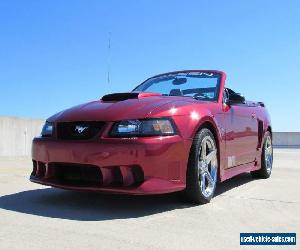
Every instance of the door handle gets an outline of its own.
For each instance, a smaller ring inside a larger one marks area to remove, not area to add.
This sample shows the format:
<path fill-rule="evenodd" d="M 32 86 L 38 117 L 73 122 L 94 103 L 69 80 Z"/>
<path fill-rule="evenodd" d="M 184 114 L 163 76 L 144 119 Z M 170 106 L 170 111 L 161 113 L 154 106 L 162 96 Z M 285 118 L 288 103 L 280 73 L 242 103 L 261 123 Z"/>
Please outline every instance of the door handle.
<path fill-rule="evenodd" d="M 254 113 L 251 114 L 252 119 L 255 119 L 256 118 L 256 114 Z"/>

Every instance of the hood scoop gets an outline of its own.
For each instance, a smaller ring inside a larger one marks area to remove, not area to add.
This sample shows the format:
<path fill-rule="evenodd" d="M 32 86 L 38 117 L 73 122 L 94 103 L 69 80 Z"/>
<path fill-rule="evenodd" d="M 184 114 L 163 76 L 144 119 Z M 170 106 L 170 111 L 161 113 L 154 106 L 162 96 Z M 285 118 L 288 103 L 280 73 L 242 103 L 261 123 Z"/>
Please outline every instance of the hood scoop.
<path fill-rule="evenodd" d="M 130 99 L 139 99 L 147 97 L 156 96 L 161 96 L 161 94 L 160 93 L 150 92 L 130 92 L 126 93 L 116 93 L 105 95 L 103 96 L 101 100 L 105 102 L 113 102 L 122 101 Z"/>

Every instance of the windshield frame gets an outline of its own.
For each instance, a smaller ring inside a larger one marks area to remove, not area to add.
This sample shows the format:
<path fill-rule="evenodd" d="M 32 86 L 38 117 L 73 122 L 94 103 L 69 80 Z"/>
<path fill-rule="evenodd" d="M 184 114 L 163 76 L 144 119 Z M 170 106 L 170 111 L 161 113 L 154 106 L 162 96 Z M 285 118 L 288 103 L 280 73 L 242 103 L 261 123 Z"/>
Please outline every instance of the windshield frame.
<path fill-rule="evenodd" d="M 224 84 L 226 76 L 224 72 L 215 70 L 183 70 L 181 71 L 177 71 L 169 72 L 161 74 L 156 75 L 147 79 L 140 84 L 131 91 L 134 92 L 148 92 L 146 91 L 141 91 L 137 90 L 137 89 L 148 81 L 152 79 L 157 78 L 164 76 L 180 74 L 183 73 L 183 74 L 196 73 L 210 73 L 217 74 L 218 76 L 218 78 L 216 86 L 217 90 L 216 95 L 214 98 L 215 99 L 207 100 L 201 99 L 197 99 L 191 96 L 184 96 L 184 95 L 181 97 L 188 97 L 193 98 L 197 100 L 207 101 L 212 102 L 219 102 L 222 97 L 223 99 L 223 95 L 221 89 L 224 88 Z"/>

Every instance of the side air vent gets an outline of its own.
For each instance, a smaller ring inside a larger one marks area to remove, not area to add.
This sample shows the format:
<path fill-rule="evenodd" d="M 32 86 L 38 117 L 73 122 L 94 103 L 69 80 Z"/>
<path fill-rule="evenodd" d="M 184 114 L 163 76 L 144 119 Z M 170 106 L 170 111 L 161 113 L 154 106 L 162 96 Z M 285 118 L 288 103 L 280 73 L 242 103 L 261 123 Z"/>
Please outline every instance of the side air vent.
<path fill-rule="evenodd" d="M 262 120 L 258 120 L 258 143 L 257 148 L 259 148 L 263 145 L 260 144 L 262 144 L 263 134 L 263 122 Z"/>

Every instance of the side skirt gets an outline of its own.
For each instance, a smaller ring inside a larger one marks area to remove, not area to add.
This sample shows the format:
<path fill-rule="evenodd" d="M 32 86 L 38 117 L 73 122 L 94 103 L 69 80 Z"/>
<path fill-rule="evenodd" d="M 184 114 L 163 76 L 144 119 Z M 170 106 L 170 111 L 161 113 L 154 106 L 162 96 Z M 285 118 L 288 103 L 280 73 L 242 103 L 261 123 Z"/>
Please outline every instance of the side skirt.
<path fill-rule="evenodd" d="M 227 169 L 223 170 L 220 174 L 220 181 L 222 182 L 230 178 L 245 172 L 248 172 L 260 169 L 260 165 L 255 162 L 250 163 L 237 166 Z"/>

